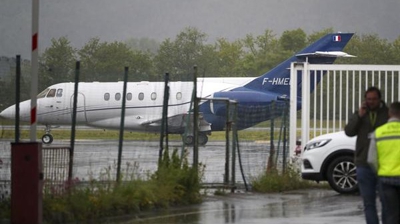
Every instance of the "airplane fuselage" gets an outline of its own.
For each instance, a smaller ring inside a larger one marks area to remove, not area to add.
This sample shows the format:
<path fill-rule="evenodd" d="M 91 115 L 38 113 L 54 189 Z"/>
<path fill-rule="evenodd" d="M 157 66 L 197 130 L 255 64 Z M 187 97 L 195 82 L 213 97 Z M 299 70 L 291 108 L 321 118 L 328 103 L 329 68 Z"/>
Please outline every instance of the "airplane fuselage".
<path fill-rule="evenodd" d="M 235 121 L 237 129 L 244 129 L 269 119 L 274 115 L 282 115 L 290 94 L 291 76 L 289 68 L 293 62 L 299 63 L 303 62 L 329 64 L 333 63 L 337 57 L 348 57 L 353 55 L 341 52 L 353 35 L 352 33 L 334 33 L 325 35 L 318 40 L 259 77 L 251 78 L 201 78 L 197 80 L 197 91 L 196 96 L 201 99 L 199 106 L 199 128 L 202 135 L 214 131 L 224 130 L 228 121 Z M 123 82 L 104 83 L 95 82 L 91 83 L 78 83 L 76 124 L 108 129 L 119 129 L 121 125 Z M 162 125 L 164 82 L 128 82 L 127 87 L 124 128 L 133 131 L 159 131 Z M 59 125 L 68 125 L 72 123 L 72 117 L 74 97 L 74 83 L 61 83 L 50 86 L 37 97 L 37 122 L 46 126 Z M 169 82 L 170 87 L 168 104 L 167 125 L 169 133 L 185 133 L 189 126 L 193 126 L 193 107 L 192 102 L 193 82 Z M 30 100 L 20 103 L 20 121 L 30 121 Z M 325 71 L 318 71 L 310 77 L 310 91 L 314 90 L 314 83 L 319 83 Z M 11 106 L 0 113 L 0 116 L 9 119 L 15 119 L 15 106 Z M 301 74 L 297 73 L 297 95 L 301 96 Z M 228 109 L 226 100 L 235 101 L 235 110 Z M 295 99 L 297 109 L 301 109 L 301 97 Z M 41 140 L 49 138 L 47 142 L 53 141 L 47 132 Z M 203 138 L 203 145 L 207 142 L 207 138 Z M 190 138 L 183 141 L 190 143 Z M 231 115 L 236 112 L 235 117 Z"/>
<path fill-rule="evenodd" d="M 90 83 L 79 83 L 77 101 L 77 107 L 76 124 L 99 128 L 116 129 L 120 128 L 123 87 L 123 82 L 94 82 Z M 130 82 L 127 83 L 125 115 L 125 129 L 135 131 L 160 131 L 159 123 L 162 115 L 164 82 Z M 45 125 L 69 125 L 72 121 L 74 90 L 74 83 L 60 83 L 49 87 L 38 96 L 37 103 L 37 122 Z M 271 96 L 261 92 L 257 93 L 244 91 L 240 92 L 230 92 L 231 89 L 238 88 L 254 78 L 206 78 L 198 80 L 197 86 L 197 96 L 201 98 L 237 100 L 239 105 L 254 106 L 267 103 L 271 100 Z M 191 105 L 193 86 L 193 82 L 169 82 L 170 91 L 168 103 L 168 116 L 183 114 L 188 114 L 193 106 Z M 202 100 L 200 104 L 200 111 L 205 119 L 211 126 L 211 131 L 219 131 L 225 129 L 226 119 L 226 102 L 218 100 Z M 30 117 L 29 111 L 30 107 L 30 100 L 20 103 L 21 121 L 29 121 Z M 171 132 L 182 133 L 182 128 L 176 129 L 172 127 L 179 125 L 179 118 L 168 122 L 172 126 Z M 254 122 L 240 125 L 240 129 L 252 126 Z M 239 112 L 238 117 L 244 117 Z M 13 107 L 6 110 L 14 110 Z M 258 118 L 256 123 L 261 122 Z"/>

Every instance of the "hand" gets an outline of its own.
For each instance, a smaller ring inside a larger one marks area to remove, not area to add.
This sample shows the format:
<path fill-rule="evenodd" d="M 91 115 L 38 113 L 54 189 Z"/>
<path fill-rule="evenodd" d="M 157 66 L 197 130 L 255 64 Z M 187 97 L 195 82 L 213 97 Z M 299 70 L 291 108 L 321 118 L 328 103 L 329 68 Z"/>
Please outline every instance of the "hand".
<path fill-rule="evenodd" d="M 367 107 L 366 102 L 363 102 L 359 109 L 358 113 L 359 117 L 363 117 L 367 112 Z"/>

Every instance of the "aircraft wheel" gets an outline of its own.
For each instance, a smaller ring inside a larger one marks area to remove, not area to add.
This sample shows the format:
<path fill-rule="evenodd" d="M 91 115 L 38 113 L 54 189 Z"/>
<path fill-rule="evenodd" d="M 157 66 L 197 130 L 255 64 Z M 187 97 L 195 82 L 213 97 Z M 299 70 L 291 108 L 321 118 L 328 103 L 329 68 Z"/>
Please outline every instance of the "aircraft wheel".
<path fill-rule="evenodd" d="M 42 137 L 42 142 L 45 144 L 51 144 L 53 141 L 53 136 L 50 134 L 44 134 Z"/>
<path fill-rule="evenodd" d="M 182 135 L 182 140 L 185 145 L 189 145 L 187 146 L 193 145 L 194 141 L 194 139 L 192 135 L 186 135 L 188 136 Z"/>
<path fill-rule="evenodd" d="M 203 133 L 199 133 L 199 141 L 198 139 L 199 144 L 203 146 L 208 142 L 208 138 L 207 134 Z"/>

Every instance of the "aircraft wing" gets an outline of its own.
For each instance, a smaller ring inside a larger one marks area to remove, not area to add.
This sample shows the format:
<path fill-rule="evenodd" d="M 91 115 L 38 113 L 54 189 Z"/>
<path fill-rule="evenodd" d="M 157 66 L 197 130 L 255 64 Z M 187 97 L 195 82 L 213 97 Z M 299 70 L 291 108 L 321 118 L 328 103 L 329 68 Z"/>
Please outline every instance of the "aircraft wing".
<path fill-rule="evenodd" d="M 171 116 L 167 118 L 168 127 L 168 131 L 171 133 L 184 133 L 186 128 L 187 129 L 192 130 L 193 126 L 193 114 L 191 113 L 187 113 L 183 114 L 178 114 Z M 210 132 L 211 130 L 211 124 L 205 120 L 202 114 L 200 112 L 199 117 L 199 131 L 202 132 Z M 148 121 L 141 123 L 142 126 L 153 127 L 161 127 L 162 118 L 154 120 Z"/>

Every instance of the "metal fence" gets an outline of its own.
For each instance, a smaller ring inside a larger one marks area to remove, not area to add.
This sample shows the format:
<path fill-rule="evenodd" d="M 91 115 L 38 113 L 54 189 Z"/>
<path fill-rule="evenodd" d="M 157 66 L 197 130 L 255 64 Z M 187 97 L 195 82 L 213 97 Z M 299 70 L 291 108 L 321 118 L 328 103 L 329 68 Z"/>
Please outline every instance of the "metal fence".
<path fill-rule="evenodd" d="M 371 86 L 375 86 L 381 89 L 382 93 L 382 99 L 389 104 L 400 99 L 400 65 L 326 65 L 302 63 L 292 63 L 291 68 L 291 88 L 290 131 L 290 147 L 295 147 L 296 136 L 301 136 L 303 146 L 309 139 L 322 134 L 342 131 L 350 116 L 354 111 L 358 109 L 364 99 L 364 94 L 366 89 Z M 302 77 L 301 88 L 301 114 L 297 114 L 297 103 L 298 77 Z M 296 123 L 299 118 L 301 120 L 301 124 Z M 298 134 L 298 127 L 302 129 Z"/>
<path fill-rule="evenodd" d="M 70 183 L 69 177 L 72 176 L 69 172 L 72 165 L 71 155 L 72 156 L 70 147 L 45 147 L 42 149 L 43 181 L 44 190 L 52 193 L 53 194 L 58 194 L 62 193 L 66 189 L 67 189 Z M 3 199 L 9 197 L 11 193 L 11 144 L 6 141 L 2 141 L 0 152 L 0 199 Z"/>
<path fill-rule="evenodd" d="M 257 127 L 236 132 L 236 142 L 212 139 L 204 146 L 199 146 L 199 161 L 204 167 L 202 183 L 205 187 L 220 186 L 240 187 L 244 184 L 251 185 L 251 181 L 264 173 L 268 166 L 269 160 L 282 167 L 288 148 L 284 141 L 284 128 L 287 124 L 282 117 L 285 110 L 282 106 L 270 105 L 262 108 L 253 108 L 247 111 L 249 121 L 251 123 L 252 109 L 267 111 L 273 115 L 272 119 Z M 91 180 L 106 181 L 115 181 L 118 153 L 118 140 L 80 140 L 75 143 L 73 159 L 71 149 L 61 145 L 68 145 L 69 141 L 56 140 L 53 144 L 61 146 L 43 147 L 42 155 L 44 178 L 44 190 L 53 193 L 61 193 L 69 186 L 70 181 L 84 183 Z M 145 138 L 139 141 L 129 140 L 124 140 L 122 152 L 122 170 L 123 180 L 128 180 L 134 178 L 147 179 L 152 172 L 156 171 L 159 158 L 159 142 L 151 138 L 152 134 L 148 134 L 149 139 Z M 3 162 L 0 169 L 1 194 L 10 195 L 11 165 L 11 141 L 3 140 L 0 145 L 0 158 Z M 183 146 L 180 139 L 169 140 L 168 147 L 172 149 L 182 149 L 191 165 L 193 154 L 193 147 Z M 232 128 L 229 132 L 229 139 L 232 140 L 235 133 Z M 271 158 L 271 145 L 275 150 Z M 249 133 L 259 135 L 248 137 Z M 137 133 L 128 133 L 133 135 Z"/>
<path fill-rule="evenodd" d="M 43 178 L 44 190 L 49 191 L 55 194 L 59 194 L 65 191 L 71 183 L 72 174 L 71 172 L 73 164 L 71 159 L 73 155 L 70 147 L 46 147 L 42 149 L 43 174 L 44 180 Z"/>

